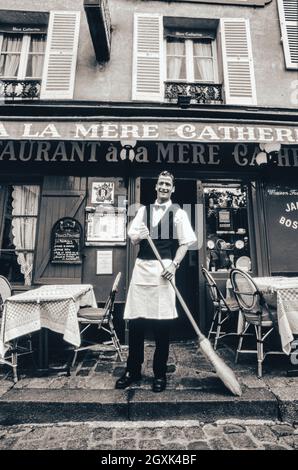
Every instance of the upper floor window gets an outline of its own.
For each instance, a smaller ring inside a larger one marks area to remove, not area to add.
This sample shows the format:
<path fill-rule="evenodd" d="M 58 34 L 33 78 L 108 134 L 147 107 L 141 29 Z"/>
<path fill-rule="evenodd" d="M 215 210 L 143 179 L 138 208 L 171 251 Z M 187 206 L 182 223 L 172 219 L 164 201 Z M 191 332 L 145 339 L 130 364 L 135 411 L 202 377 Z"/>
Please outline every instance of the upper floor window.
<path fill-rule="evenodd" d="M 213 82 L 217 81 L 216 70 L 216 54 L 215 41 L 210 39 L 178 39 L 169 37 L 166 42 L 167 52 L 167 80 L 178 80 L 190 82 Z"/>
<path fill-rule="evenodd" d="M 191 104 L 222 103 L 237 105 L 255 105 L 257 101 L 252 47 L 249 20 L 244 18 L 223 18 L 217 19 L 207 18 L 165 17 L 157 13 L 139 13 L 134 14 L 134 39 L 132 85 L 132 100 L 164 102 L 166 100 L 186 107 L 191 99 Z M 224 96 L 222 92 L 224 86 Z"/>
<path fill-rule="evenodd" d="M 43 34 L 37 35 L 17 34 L 1 34 L 0 37 L 1 52 L 0 59 L 0 77 L 7 79 L 14 79 L 18 80 L 27 79 L 40 79 L 42 75 L 45 51 L 46 39 L 46 35 Z"/>

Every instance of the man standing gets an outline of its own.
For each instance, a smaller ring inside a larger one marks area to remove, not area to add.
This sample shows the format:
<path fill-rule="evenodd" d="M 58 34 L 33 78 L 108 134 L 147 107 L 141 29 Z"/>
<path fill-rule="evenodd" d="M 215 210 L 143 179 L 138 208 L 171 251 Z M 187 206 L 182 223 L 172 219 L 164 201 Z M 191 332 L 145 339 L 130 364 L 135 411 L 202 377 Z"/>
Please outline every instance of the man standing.
<path fill-rule="evenodd" d="M 169 349 L 169 337 L 171 321 L 178 317 L 175 302 L 175 292 L 169 281 L 174 279 L 175 274 L 190 245 L 195 242 L 196 238 L 186 212 L 171 202 L 171 196 L 175 190 L 173 174 L 163 171 L 159 176 L 155 189 L 157 193 L 155 204 L 147 207 L 143 206 L 139 209 L 128 231 L 128 235 L 131 239 L 133 244 L 139 244 L 139 251 L 133 272 L 126 303 L 124 315 L 124 319 L 129 320 L 129 353 L 125 374 L 116 381 L 116 389 L 123 389 L 135 382 L 141 380 L 141 369 L 144 358 L 144 336 L 146 327 L 151 326 L 153 330 L 156 347 L 153 360 L 154 379 L 152 388 L 153 392 L 162 392 L 166 387 L 166 372 Z M 149 233 L 152 237 L 165 266 L 163 270 L 146 239 Z"/>

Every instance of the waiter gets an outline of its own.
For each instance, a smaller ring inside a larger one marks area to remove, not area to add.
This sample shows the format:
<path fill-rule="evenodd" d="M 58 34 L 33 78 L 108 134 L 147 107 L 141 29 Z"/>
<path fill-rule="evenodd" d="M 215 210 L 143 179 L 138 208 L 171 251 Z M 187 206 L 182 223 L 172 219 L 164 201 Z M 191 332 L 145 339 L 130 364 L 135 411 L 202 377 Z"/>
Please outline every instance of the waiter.
<path fill-rule="evenodd" d="M 124 315 L 124 319 L 129 320 L 129 353 L 125 374 L 116 381 L 116 389 L 124 389 L 133 383 L 141 380 L 141 370 L 144 359 L 144 338 L 146 327 L 151 326 L 153 330 L 156 347 L 153 360 L 154 379 L 152 387 L 153 392 L 162 392 L 166 387 L 166 373 L 169 350 L 169 342 L 170 326 L 173 319 L 177 318 L 175 292 L 169 281 L 174 279 L 175 274 L 190 245 L 196 241 L 196 237 L 192 228 L 186 212 L 177 205 L 172 203 L 171 196 L 175 190 L 174 175 L 164 170 L 159 176 L 155 187 L 157 198 L 153 206 L 141 206 L 131 224 L 128 234 L 133 244 L 139 244 L 139 251 L 134 268 L 127 298 Z M 149 233 L 152 237 L 165 266 L 164 271 L 156 258 L 146 238 Z"/>

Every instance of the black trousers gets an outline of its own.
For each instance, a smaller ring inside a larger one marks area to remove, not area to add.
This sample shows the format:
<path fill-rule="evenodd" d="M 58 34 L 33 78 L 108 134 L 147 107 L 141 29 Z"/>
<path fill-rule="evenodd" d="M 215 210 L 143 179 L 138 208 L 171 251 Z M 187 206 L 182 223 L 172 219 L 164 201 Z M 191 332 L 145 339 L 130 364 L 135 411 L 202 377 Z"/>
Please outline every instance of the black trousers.
<path fill-rule="evenodd" d="M 127 370 L 132 374 L 140 374 L 144 358 L 144 341 L 145 331 L 150 327 L 153 331 L 156 346 L 153 361 L 153 369 L 154 375 L 156 378 L 165 376 L 167 368 L 167 363 L 169 352 L 169 343 L 170 327 L 172 323 L 172 320 L 150 320 L 142 318 L 140 318 L 129 321 L 129 354 L 127 362 Z"/>

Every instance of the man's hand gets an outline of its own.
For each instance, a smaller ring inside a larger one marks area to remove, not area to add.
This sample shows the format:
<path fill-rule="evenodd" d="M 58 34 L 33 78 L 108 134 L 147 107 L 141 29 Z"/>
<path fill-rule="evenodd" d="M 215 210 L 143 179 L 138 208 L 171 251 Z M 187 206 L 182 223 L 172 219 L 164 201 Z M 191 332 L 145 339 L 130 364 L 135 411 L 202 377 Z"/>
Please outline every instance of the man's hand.
<path fill-rule="evenodd" d="M 171 280 L 172 280 L 175 274 L 176 270 L 176 267 L 172 262 L 171 265 L 162 272 L 161 276 L 166 279 L 170 281 Z"/>
<path fill-rule="evenodd" d="M 146 239 L 149 234 L 149 231 L 147 227 L 144 223 L 142 223 L 139 229 L 139 232 L 138 237 L 140 240 L 145 239 Z"/>

